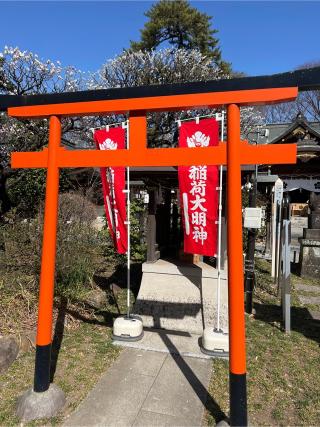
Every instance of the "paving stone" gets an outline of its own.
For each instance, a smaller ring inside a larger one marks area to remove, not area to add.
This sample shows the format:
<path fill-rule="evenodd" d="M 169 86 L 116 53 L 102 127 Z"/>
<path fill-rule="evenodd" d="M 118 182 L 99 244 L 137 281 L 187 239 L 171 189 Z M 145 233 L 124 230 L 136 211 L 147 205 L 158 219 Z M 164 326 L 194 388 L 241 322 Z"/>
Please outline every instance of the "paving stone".
<path fill-rule="evenodd" d="M 147 351 L 138 349 L 126 348 L 72 415 L 66 421 L 64 426 L 119 426 L 123 427 L 140 426 L 201 426 L 207 394 L 207 389 L 211 373 L 211 360 L 187 357 L 160 352 Z"/>
<path fill-rule="evenodd" d="M 315 320 L 320 321 L 320 311 L 310 310 L 309 311 L 309 312 L 313 320 Z"/>
<path fill-rule="evenodd" d="M 320 296 L 308 296 L 298 295 L 298 298 L 301 303 L 305 305 L 311 304 L 312 305 L 320 305 Z"/>
<path fill-rule="evenodd" d="M 319 286 L 309 285 L 299 284 L 294 285 L 295 289 L 298 290 L 309 292 L 315 293 L 319 293 L 320 295 L 320 288 Z"/>
<path fill-rule="evenodd" d="M 186 426 L 190 427 L 201 426 L 201 420 L 197 421 L 194 419 L 186 419 L 183 417 L 172 416 L 167 414 L 162 414 L 141 410 L 138 415 L 132 427 L 178 427 L 176 426 L 182 427 Z"/>
<path fill-rule="evenodd" d="M 125 350 L 121 355 L 121 363 L 120 372 L 125 365 L 127 372 L 134 372 L 137 374 L 145 375 L 155 377 L 157 376 L 162 366 L 167 355 L 164 353 L 157 352 L 147 351 L 140 349 Z"/>
<path fill-rule="evenodd" d="M 207 396 L 207 387 L 210 379 L 211 371 L 211 361 L 207 360 L 173 355 L 169 355 L 166 359 L 142 407 L 142 410 L 152 412 L 178 417 L 182 416 L 184 420 L 190 420 L 195 424 L 197 420 L 201 420 Z"/>
<path fill-rule="evenodd" d="M 66 421 L 64 426 L 131 426 L 136 418 L 143 403 L 154 381 L 154 377 L 150 375 L 144 375 L 133 370 L 130 362 L 128 362 L 128 355 L 124 352 L 119 358 L 116 364 L 109 369 L 76 410 Z M 136 358 L 135 350 L 130 350 L 133 354 L 132 360 L 139 372 L 139 363 Z"/>

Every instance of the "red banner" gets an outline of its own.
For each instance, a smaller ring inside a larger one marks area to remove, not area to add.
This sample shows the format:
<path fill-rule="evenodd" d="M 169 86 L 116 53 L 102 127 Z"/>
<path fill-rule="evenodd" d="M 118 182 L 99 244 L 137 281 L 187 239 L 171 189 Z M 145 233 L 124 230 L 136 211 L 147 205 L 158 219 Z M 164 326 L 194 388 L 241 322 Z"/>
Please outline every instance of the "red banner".
<path fill-rule="evenodd" d="M 184 229 L 184 252 L 189 253 L 210 256 L 216 255 L 217 237 L 217 227 L 216 223 L 218 216 L 218 167 L 213 165 L 207 166 L 178 166 L 178 172 L 181 207 L 181 213 Z M 214 119 L 205 119 L 198 122 L 200 123 L 190 122 L 183 123 L 180 128 L 179 139 L 179 147 L 189 147 L 191 148 L 213 146 L 218 145 L 219 139 L 219 129 L 218 122 Z"/>
<path fill-rule="evenodd" d="M 105 209 L 109 230 L 116 249 L 118 253 L 123 254 L 127 252 L 127 229 L 125 224 L 126 218 L 126 197 L 123 191 L 125 188 L 125 167 L 109 167 L 107 168 L 100 168 L 103 191 Z M 94 131 L 94 140 L 98 149 L 103 150 L 108 150 L 125 149 L 125 129 L 118 127 L 115 128 L 110 128 L 110 130 L 100 129 Z"/>

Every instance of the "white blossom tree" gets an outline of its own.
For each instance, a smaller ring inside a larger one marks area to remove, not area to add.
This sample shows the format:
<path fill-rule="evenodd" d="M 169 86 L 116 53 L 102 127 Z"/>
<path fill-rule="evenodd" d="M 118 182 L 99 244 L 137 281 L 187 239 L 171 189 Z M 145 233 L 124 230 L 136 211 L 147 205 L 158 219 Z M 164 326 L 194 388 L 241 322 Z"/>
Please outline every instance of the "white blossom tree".
<path fill-rule="evenodd" d="M 42 60 L 34 53 L 27 51 L 22 51 L 16 47 L 5 47 L 0 54 L 0 93 L 11 95 L 30 95 L 44 93 L 71 91 L 85 89 L 85 77 L 83 73 L 71 66 L 67 67 L 62 67 L 59 61 Z M 3 113 L 0 116 L 0 124 L 1 186 L 5 185 L 7 176 L 11 175 L 9 181 L 13 193 L 17 194 L 17 199 L 23 199 L 25 191 L 29 191 L 30 202 L 36 201 L 44 186 L 44 171 L 37 171 L 19 170 L 11 171 L 9 167 L 10 155 L 11 151 L 38 151 L 48 142 L 48 123 L 47 119 L 39 120 L 18 120 Z M 69 144 L 69 136 L 73 128 L 77 127 L 75 119 L 63 120 L 63 139 L 65 144 Z M 1 194 L 5 195 L 5 191 L 2 187 Z M 2 207 L 5 203 L 0 200 Z"/>
<path fill-rule="evenodd" d="M 137 52 L 127 51 L 110 60 L 102 67 L 100 71 L 91 76 L 89 87 L 93 89 L 102 88 L 116 88 L 138 86 L 180 83 L 199 81 L 217 80 L 231 77 L 217 66 L 212 64 L 211 60 L 197 50 L 175 49 L 163 49 L 165 50 L 141 51 Z M 148 115 L 148 138 L 150 146 L 171 146 L 177 143 L 176 133 L 177 127 L 175 120 L 207 114 L 213 111 L 203 110 L 189 110 L 180 112 L 155 113 Z M 246 133 L 256 122 L 260 124 L 261 119 L 259 111 L 253 108 L 242 108 L 243 123 L 246 128 Z"/>
<path fill-rule="evenodd" d="M 74 66 L 62 67 L 60 61 L 43 60 L 39 59 L 38 55 L 28 51 L 22 51 L 17 47 L 5 47 L 2 53 L 0 51 L 2 84 L 0 88 L 0 93 L 11 95 L 28 95 L 59 92 L 69 92 L 81 90 L 86 88 L 85 74 L 73 67 Z M 0 134 L 0 148 L 2 156 L 2 164 L 8 162 L 8 154 L 14 149 L 22 151 L 37 150 L 47 143 L 48 125 L 47 120 L 27 120 L 19 121 L 3 114 L 0 119 L 1 121 Z M 74 119 L 63 120 L 63 130 L 64 136 L 73 129 L 77 127 Z M 64 143 L 68 144 L 67 136 Z"/>
<path fill-rule="evenodd" d="M 110 60 L 103 66 L 99 72 L 93 75 L 89 83 L 90 88 L 117 88 L 152 85 L 179 83 L 195 81 L 215 80 L 222 77 L 222 71 L 211 65 L 212 61 L 196 50 L 176 49 L 163 49 L 165 50 L 141 51 L 135 52 L 129 51 L 125 51 L 118 56 Z M 180 113 L 168 112 L 163 113 L 154 113 L 148 115 L 148 142 L 150 146 L 169 146 L 175 144 L 174 137 L 176 127 L 175 120 L 189 114 L 194 114 L 194 112 L 184 112 Z"/>
<path fill-rule="evenodd" d="M 29 51 L 22 51 L 17 47 L 9 47 L 5 46 L 4 50 L 0 54 L 0 58 L 2 58 L 2 64 L 1 69 L 4 80 L 2 91 L 4 93 L 15 95 L 26 95 L 55 92 L 74 91 L 85 89 L 86 83 L 83 77 L 84 73 L 72 66 L 62 67 L 60 61 L 53 62 L 49 59 L 45 60 L 40 59 L 37 54 Z"/>

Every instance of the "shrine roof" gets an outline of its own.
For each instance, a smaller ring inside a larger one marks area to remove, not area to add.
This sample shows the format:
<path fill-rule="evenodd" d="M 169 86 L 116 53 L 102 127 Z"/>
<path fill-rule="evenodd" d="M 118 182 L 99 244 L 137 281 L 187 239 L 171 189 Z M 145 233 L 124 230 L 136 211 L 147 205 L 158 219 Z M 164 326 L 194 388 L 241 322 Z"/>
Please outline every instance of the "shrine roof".
<path fill-rule="evenodd" d="M 180 83 L 161 85 L 152 85 L 136 87 L 104 89 L 70 92 L 55 93 L 31 95 L 0 95 L 0 111 L 5 111 L 10 107 L 14 107 L 68 103 L 108 100 L 138 98 L 143 98 L 176 95 L 193 94 L 198 94 L 210 92 L 222 92 L 246 90 L 263 89 L 294 87 L 298 87 L 299 91 L 320 89 L 320 67 L 312 68 L 271 75 L 225 79 L 211 81 Z"/>
<path fill-rule="evenodd" d="M 260 135 L 258 141 L 259 144 L 266 144 L 285 143 L 285 140 L 292 135 L 294 137 L 294 132 L 297 128 L 301 127 L 317 140 L 320 140 L 320 122 L 309 122 L 302 114 L 298 114 L 296 118 L 292 122 L 286 123 L 278 123 L 266 124 L 263 128 L 268 130 L 270 134 L 266 137 L 265 135 Z M 257 138 L 257 132 L 253 132 L 248 135 L 248 140 L 252 143 L 256 142 Z"/>

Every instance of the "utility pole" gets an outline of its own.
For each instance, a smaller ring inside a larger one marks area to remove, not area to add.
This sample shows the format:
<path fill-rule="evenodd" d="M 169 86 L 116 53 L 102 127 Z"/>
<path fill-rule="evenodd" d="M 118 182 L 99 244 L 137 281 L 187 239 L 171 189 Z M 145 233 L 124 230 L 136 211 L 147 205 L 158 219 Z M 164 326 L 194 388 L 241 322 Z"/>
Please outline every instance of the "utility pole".
<path fill-rule="evenodd" d="M 255 265 L 254 258 L 255 252 L 255 248 L 256 228 L 248 228 L 247 241 L 247 250 L 245 262 L 245 291 L 246 295 L 245 302 L 245 309 L 246 313 L 250 314 L 252 313 L 253 299 L 253 292 L 255 284 Z M 248 186 L 249 190 L 249 198 L 248 203 L 249 207 L 254 208 L 256 207 L 257 195 L 258 166 L 256 163 L 255 168 L 255 172 L 251 176 L 251 181 Z M 264 136 L 268 142 L 269 130 L 265 129 L 258 128 L 257 133 L 257 138 L 254 144 L 257 146 L 259 142 L 259 135 Z"/>
<path fill-rule="evenodd" d="M 247 236 L 247 250 L 245 262 L 245 293 L 246 291 L 245 307 L 246 313 L 252 314 L 253 291 L 255 283 L 255 265 L 254 260 L 255 248 L 255 244 L 256 230 L 253 228 L 249 228 Z M 256 165 L 255 172 L 251 177 L 251 182 L 252 186 L 249 190 L 249 207 L 256 207 L 257 189 L 257 167 Z"/>

